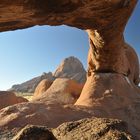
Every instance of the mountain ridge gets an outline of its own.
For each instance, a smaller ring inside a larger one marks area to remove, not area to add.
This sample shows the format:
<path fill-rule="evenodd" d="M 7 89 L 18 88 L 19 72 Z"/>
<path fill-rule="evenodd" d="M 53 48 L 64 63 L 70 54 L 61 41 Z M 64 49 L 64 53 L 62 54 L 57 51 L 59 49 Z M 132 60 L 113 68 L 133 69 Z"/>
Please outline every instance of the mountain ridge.
<path fill-rule="evenodd" d="M 52 82 L 56 79 L 59 78 L 68 78 L 76 81 L 80 83 L 85 83 L 86 79 L 86 72 L 83 65 L 79 59 L 73 56 L 72 56 L 65 58 L 57 67 L 55 71 L 53 72 L 55 73 L 51 72 L 47 72 L 49 73 L 43 72 L 42 75 L 35 77 L 20 84 L 16 84 L 11 87 L 8 91 L 19 92 L 28 93 L 32 93 L 36 90 L 35 89 L 40 82 L 45 79 L 46 79 Z"/>

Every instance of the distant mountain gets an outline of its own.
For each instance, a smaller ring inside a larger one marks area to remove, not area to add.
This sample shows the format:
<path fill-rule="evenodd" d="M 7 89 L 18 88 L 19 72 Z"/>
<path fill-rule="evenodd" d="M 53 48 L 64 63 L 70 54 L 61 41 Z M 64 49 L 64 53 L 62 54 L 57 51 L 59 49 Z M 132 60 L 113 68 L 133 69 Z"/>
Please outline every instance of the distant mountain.
<path fill-rule="evenodd" d="M 35 89 L 40 82 L 41 81 L 44 79 L 50 79 L 48 80 L 53 81 L 55 79 L 52 74 L 51 72 L 47 73 L 44 72 L 41 76 L 36 77 L 21 84 L 13 85 L 11 89 L 9 89 L 10 91 L 21 92 L 27 92 L 32 93 L 36 90 Z"/>
<path fill-rule="evenodd" d="M 57 78 L 68 78 L 76 81 L 80 83 L 84 83 L 86 80 L 86 72 L 84 68 L 82 62 L 81 64 L 80 60 L 75 57 L 71 56 L 72 57 L 69 57 L 63 60 L 54 73 L 53 76 Z"/>
<path fill-rule="evenodd" d="M 77 57 L 70 56 L 72 57 L 69 57 L 63 60 L 62 62 L 57 68 L 53 74 L 52 72 L 46 73 L 44 72 L 42 75 L 34 78 L 21 84 L 13 85 L 11 89 L 8 90 L 18 92 L 25 92 L 32 93 L 36 90 L 35 89 L 40 82 L 44 79 L 46 79 L 50 81 L 54 81 L 57 78 L 67 78 L 77 81 L 79 83 L 85 83 L 86 79 L 86 72 L 82 64 L 79 59 L 75 58 Z"/>

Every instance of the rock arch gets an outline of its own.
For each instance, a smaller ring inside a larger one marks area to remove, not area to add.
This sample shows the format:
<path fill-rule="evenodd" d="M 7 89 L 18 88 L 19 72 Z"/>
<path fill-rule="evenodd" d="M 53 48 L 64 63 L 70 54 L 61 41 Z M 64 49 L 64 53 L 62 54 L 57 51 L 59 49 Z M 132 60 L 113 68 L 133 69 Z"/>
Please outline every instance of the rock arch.
<path fill-rule="evenodd" d="M 126 24 L 138 0 L 97 0 L 83 0 L 85 1 L 77 0 L 59 0 L 55 1 L 49 0 L 43 0 L 39 1 L 33 0 L 16 0 L 12 1 L 6 0 L 1 0 L 0 5 L 0 31 L 6 31 L 20 29 L 30 27 L 36 25 L 60 25 L 64 24 L 69 26 L 73 26 L 79 28 L 88 32 L 90 42 L 90 46 L 88 62 L 88 77 L 92 78 L 97 73 L 117 73 L 125 76 L 129 78 L 133 85 L 138 84 L 139 78 L 139 69 L 138 60 L 136 54 L 133 49 L 132 49 L 124 42 L 123 32 Z M 91 99 L 92 94 L 94 94 L 93 89 L 88 93 L 82 93 L 79 99 L 76 104 L 79 105 L 85 105 L 87 100 L 81 101 L 82 96 L 89 94 Z M 135 68 L 132 68 L 132 63 L 131 65 L 127 54 L 129 54 L 131 53 L 136 64 Z M 88 81 L 85 86 L 86 89 L 82 91 L 88 90 Z"/>
<path fill-rule="evenodd" d="M 137 85 L 139 82 L 139 64 L 137 56 L 134 50 L 130 46 L 126 44 L 124 39 L 123 32 L 129 18 L 130 17 L 137 2 L 137 0 L 68 0 L 16 0 L 12 1 L 6 0 L 0 0 L 0 32 L 5 31 L 20 29 L 31 27 L 37 25 L 52 25 L 52 26 L 65 24 L 66 25 L 76 27 L 80 29 L 85 30 L 88 32 L 90 43 L 90 47 L 88 59 L 88 70 L 87 81 L 79 98 L 76 103 L 74 107 L 76 108 L 80 106 L 81 111 L 88 106 L 88 113 L 92 112 L 90 116 L 116 118 L 124 120 L 128 122 L 130 130 L 137 136 L 139 136 L 140 130 L 139 124 L 140 120 L 139 116 L 140 112 L 139 108 L 140 106 L 140 91 Z M 62 114 L 70 113 L 70 115 L 76 119 L 79 118 L 75 113 L 76 111 L 72 113 L 68 109 L 67 113 L 65 109 L 61 106 L 60 107 L 64 113 L 57 112 L 58 118 L 60 118 L 60 122 L 65 119 L 66 120 L 70 120 L 60 115 Z M 29 104 L 25 104 L 22 106 L 29 106 L 31 109 L 31 105 L 35 111 L 34 104 L 30 103 Z M 86 117 L 90 114 L 85 114 L 84 110 L 81 115 L 81 117 Z M 20 120 L 18 116 L 19 122 L 24 122 L 26 121 Z M 134 68 L 132 64 L 133 60 L 135 64 Z M 51 122 L 53 118 L 49 117 L 49 119 Z M 15 105 L 11 108 L 17 108 Z M 132 60 L 128 57 L 131 56 Z M 38 105 L 36 105 L 38 111 Z M 44 121 L 47 119 L 45 117 Z"/>
<path fill-rule="evenodd" d="M 135 54 L 134 50 L 129 47 L 124 41 L 123 32 L 126 24 L 137 2 L 136 0 L 116 0 L 112 1 L 108 0 L 83 0 L 85 1 L 77 0 L 43 0 L 39 1 L 35 0 L 18 0 L 12 1 L 6 0 L 2 0 L 0 3 L 1 8 L 0 11 L 0 31 L 6 31 L 20 29 L 30 27 L 36 25 L 61 25 L 63 24 L 76 27 L 87 31 L 89 36 L 90 42 L 90 46 L 88 62 L 88 77 L 93 78 L 96 73 L 117 73 L 125 76 L 129 78 L 133 85 L 138 84 L 139 78 L 139 66 L 136 54 Z M 132 63 L 128 60 L 128 56 L 127 54 L 131 55 L 131 53 L 136 64 L 135 68 L 132 68 Z M 81 97 L 88 93 L 82 93 L 80 97 L 76 104 L 81 106 Z M 90 98 L 94 92 L 91 90 L 89 94 Z M 88 81 L 85 86 L 87 90 L 88 88 Z M 83 106 L 87 100 L 84 99 Z"/>

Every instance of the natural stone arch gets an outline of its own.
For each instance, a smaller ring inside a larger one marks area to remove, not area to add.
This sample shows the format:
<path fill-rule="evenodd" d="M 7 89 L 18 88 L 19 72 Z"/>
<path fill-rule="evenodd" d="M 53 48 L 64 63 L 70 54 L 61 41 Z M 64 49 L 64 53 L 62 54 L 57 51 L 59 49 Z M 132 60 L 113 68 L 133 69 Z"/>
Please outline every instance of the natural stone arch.
<path fill-rule="evenodd" d="M 0 0 L 0 31 L 6 31 L 27 28 L 36 25 L 60 25 L 64 24 L 70 26 L 76 27 L 88 31 L 90 43 L 88 74 L 87 81 L 82 92 L 80 97 L 76 103 L 76 105 L 81 105 L 69 109 L 59 105 L 53 105 L 49 107 L 45 104 L 28 103 L 17 106 L 12 106 L 10 110 L 10 115 L 16 114 L 14 120 L 6 122 L 8 117 L 10 120 L 9 113 L 7 118 L 3 116 L 7 110 L 3 110 L 0 114 L 2 118 L 0 121 L 0 128 L 9 126 L 14 127 L 13 124 L 19 125 L 18 122 L 22 125 L 25 124 L 25 120 L 21 118 L 20 114 L 18 108 L 28 109 L 24 112 L 30 112 L 31 109 L 36 113 L 40 109 L 48 113 L 50 117 L 45 118 L 41 120 L 39 115 L 39 122 L 35 122 L 42 124 L 43 122 L 52 124 L 57 115 L 58 120 L 57 124 L 61 124 L 64 120 L 66 121 L 88 117 L 92 116 L 99 117 L 116 118 L 124 120 L 128 122 L 129 128 L 134 135 L 139 137 L 140 129 L 139 125 L 140 121 L 139 115 L 140 113 L 139 106 L 140 92 L 137 86 L 139 79 L 139 69 L 137 57 L 133 49 L 126 44 L 124 40 L 123 33 L 126 24 L 136 4 L 137 0 L 64 0 L 16 0 L 12 1 L 6 0 Z M 132 62 L 127 58 L 130 54 L 134 60 L 136 68 L 132 68 Z M 31 121 L 29 116 L 28 122 Z M 54 111 L 56 115 L 54 119 Z M 83 106 L 89 106 L 87 107 L 81 107 Z M 16 109 L 17 115 L 15 112 Z"/>
<path fill-rule="evenodd" d="M 76 104 L 79 105 L 92 105 L 93 99 L 94 89 L 96 89 L 96 84 L 89 81 L 95 80 L 96 73 L 117 73 L 128 77 L 132 84 L 135 88 L 135 84 L 138 84 L 139 78 L 139 70 L 138 59 L 134 51 L 127 46 L 124 40 L 123 33 L 126 24 L 136 4 L 137 0 L 97 0 L 83 0 L 85 1 L 77 0 L 43 0 L 39 1 L 35 0 L 16 0 L 12 1 L 6 0 L 1 0 L 0 5 L 0 31 L 6 31 L 20 29 L 30 27 L 36 25 L 61 25 L 63 24 L 79 28 L 88 32 L 90 42 L 90 46 L 88 62 L 88 78 L 90 78 L 87 82 L 79 99 Z M 131 65 L 128 59 L 128 55 L 130 52 L 135 60 L 136 64 L 136 68 L 131 68 Z M 84 99 L 86 95 L 86 100 Z M 100 91 L 95 92 L 101 92 Z"/>

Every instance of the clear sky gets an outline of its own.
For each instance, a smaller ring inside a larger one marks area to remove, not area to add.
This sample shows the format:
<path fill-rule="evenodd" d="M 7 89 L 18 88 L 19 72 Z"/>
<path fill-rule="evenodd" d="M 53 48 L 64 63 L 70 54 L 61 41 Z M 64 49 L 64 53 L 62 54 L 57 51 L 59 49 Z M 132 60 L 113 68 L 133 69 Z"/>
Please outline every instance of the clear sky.
<path fill-rule="evenodd" d="M 54 27 L 46 26 L 37 26 L 28 29 L 20 30 L 9 32 L 0 33 L 0 90 L 5 90 L 10 88 L 14 84 L 18 84 L 30 79 L 43 73 L 44 72 L 54 71 L 61 61 L 65 58 L 70 56 L 74 56 L 80 59 L 86 68 L 86 62 L 89 45 L 88 44 L 88 39 L 87 34 L 83 31 L 78 29 L 65 26 Z M 140 2 L 139 2 L 127 26 L 125 33 L 125 37 L 126 41 L 134 47 L 140 57 L 140 47 L 139 49 L 140 41 Z"/>

